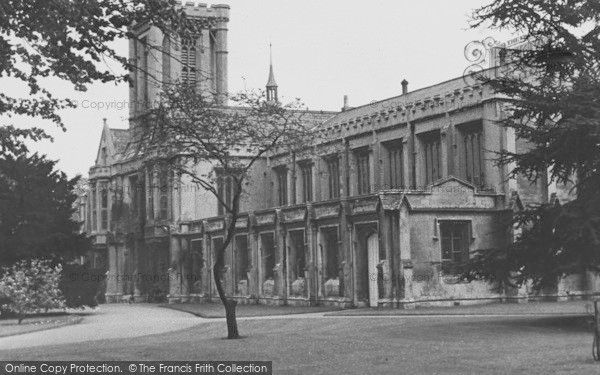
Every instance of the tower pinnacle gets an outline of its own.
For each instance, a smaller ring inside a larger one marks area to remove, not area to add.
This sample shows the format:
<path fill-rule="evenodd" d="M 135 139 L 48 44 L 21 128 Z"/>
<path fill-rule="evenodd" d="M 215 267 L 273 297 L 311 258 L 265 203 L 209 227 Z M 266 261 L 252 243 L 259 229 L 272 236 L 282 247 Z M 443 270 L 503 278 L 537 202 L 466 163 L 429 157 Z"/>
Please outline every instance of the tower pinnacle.
<path fill-rule="evenodd" d="M 272 46 L 270 43 L 270 63 L 269 76 L 268 81 L 266 85 L 267 100 L 270 101 L 278 101 L 278 87 L 274 76 L 272 58 Z"/>

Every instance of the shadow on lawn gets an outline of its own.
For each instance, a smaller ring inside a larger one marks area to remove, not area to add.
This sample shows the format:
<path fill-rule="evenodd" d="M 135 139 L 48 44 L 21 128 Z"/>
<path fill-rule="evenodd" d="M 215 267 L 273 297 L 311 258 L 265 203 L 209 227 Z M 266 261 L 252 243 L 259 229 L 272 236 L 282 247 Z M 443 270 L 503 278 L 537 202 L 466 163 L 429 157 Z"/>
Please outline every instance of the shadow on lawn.
<path fill-rule="evenodd" d="M 551 330 L 556 332 L 575 333 L 591 333 L 592 329 L 593 317 L 586 315 L 562 315 L 560 316 L 536 317 L 510 318 L 508 319 L 498 319 L 490 321 L 480 322 L 466 322 L 461 324 L 489 326 L 491 325 L 509 327 L 512 329 L 525 328 L 531 328 L 543 330 Z"/>

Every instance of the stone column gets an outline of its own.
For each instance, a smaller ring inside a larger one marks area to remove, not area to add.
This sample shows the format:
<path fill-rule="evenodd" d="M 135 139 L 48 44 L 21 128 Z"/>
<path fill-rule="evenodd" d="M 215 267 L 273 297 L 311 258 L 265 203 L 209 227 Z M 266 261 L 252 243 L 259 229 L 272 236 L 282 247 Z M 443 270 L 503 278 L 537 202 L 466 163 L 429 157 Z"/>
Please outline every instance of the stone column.
<path fill-rule="evenodd" d="M 323 273 L 324 271 L 322 266 L 323 262 L 322 258 L 323 254 L 323 246 L 322 235 L 316 226 L 312 226 L 311 229 L 313 235 L 314 245 L 314 260 L 313 265 L 315 277 L 315 284 L 314 295 L 316 299 L 323 298 L 324 294 L 324 288 Z"/>
<path fill-rule="evenodd" d="M 353 250 L 352 237 L 352 227 L 346 214 L 347 201 L 345 199 L 341 201 L 341 206 L 340 208 L 341 212 L 339 224 L 340 226 L 340 242 L 343 250 L 342 252 L 344 272 L 344 280 L 343 284 L 344 288 L 343 292 L 345 297 L 348 301 L 352 301 L 353 289 L 353 278 L 352 273 L 353 265 L 352 248 Z"/>
<path fill-rule="evenodd" d="M 316 227 L 310 224 L 305 228 L 307 228 L 306 239 L 308 246 L 307 250 L 306 268 L 306 272 L 305 276 L 306 282 L 306 295 L 311 305 L 316 302 L 317 290 L 317 280 L 318 274 L 316 271 L 315 263 L 316 255 Z"/>
<path fill-rule="evenodd" d="M 411 181 L 411 162 L 410 164 L 411 156 L 411 149 L 410 134 L 402 139 L 402 154 L 403 172 L 404 170 L 402 184 L 405 189 L 409 189 L 412 188 Z"/>
<path fill-rule="evenodd" d="M 218 102 L 222 105 L 227 105 L 228 79 L 228 62 L 227 39 L 227 25 L 229 14 L 229 5 L 213 5 L 213 9 L 217 10 L 217 23 L 214 30 L 216 42 L 215 45 L 216 72 L 216 89 L 218 97 Z"/>
<path fill-rule="evenodd" d="M 323 168 L 323 163 L 321 158 L 316 158 L 313 160 L 312 175 L 312 201 L 316 202 L 327 199 L 322 193 L 322 190 L 325 190 L 327 187 L 327 181 L 322 179 L 323 173 L 322 174 Z"/>
<path fill-rule="evenodd" d="M 284 247 L 283 251 L 285 255 L 285 260 L 283 265 L 285 270 L 284 285 L 284 294 L 286 298 L 291 295 L 291 286 L 295 280 L 291 279 L 290 267 L 291 262 L 290 261 L 290 246 L 296 246 L 291 242 L 291 237 L 288 231 L 282 231 L 282 235 L 284 239 Z M 292 260 L 295 266 L 295 259 Z"/>
<path fill-rule="evenodd" d="M 257 293 L 257 297 L 259 298 L 264 296 L 263 289 L 264 278 L 263 259 L 263 243 L 261 233 L 257 231 L 256 235 L 257 239 L 257 254 L 256 258 L 257 262 L 257 283 L 256 287 Z"/>
<path fill-rule="evenodd" d="M 96 227 L 93 229 L 97 232 L 100 232 L 101 224 L 101 204 L 102 196 L 100 188 L 101 184 L 99 180 L 95 180 L 96 190 L 96 200 L 95 204 L 96 208 Z"/>
<path fill-rule="evenodd" d="M 380 246 L 384 247 L 383 251 L 387 254 L 385 259 L 379 259 L 379 260 L 383 274 L 384 291 L 384 295 L 379 297 L 387 299 L 391 298 L 392 284 L 394 278 L 393 271 L 391 267 L 391 249 L 392 245 L 391 242 L 392 238 L 391 234 L 390 217 L 382 208 L 379 214 L 380 229 L 379 233 L 380 239 Z"/>
<path fill-rule="evenodd" d="M 226 247 L 224 257 L 224 278 L 223 276 L 224 284 L 223 286 L 226 293 L 232 293 L 229 295 L 235 295 L 234 265 L 233 258 L 233 248 L 235 241 L 235 235 L 234 237 L 228 246 Z M 227 227 L 228 224 L 226 219 L 225 227 Z"/>
<path fill-rule="evenodd" d="M 446 113 L 446 121 L 447 125 L 444 127 L 446 133 L 447 151 L 447 171 L 448 175 L 456 176 L 460 176 L 459 168 L 460 164 L 459 155 L 457 148 L 457 137 L 456 130 L 453 123 L 449 113 Z"/>
<path fill-rule="evenodd" d="M 129 118 L 134 118 L 136 117 L 138 89 L 138 71 L 136 68 L 133 72 L 129 73 L 130 76 L 135 83 L 129 87 Z M 137 40 L 133 38 L 128 39 L 129 47 L 129 63 L 137 67 Z"/>
<path fill-rule="evenodd" d="M 405 297 L 401 306 L 405 309 L 415 309 L 415 302 L 413 292 L 413 266 L 412 262 L 403 262 L 403 267 L 405 290 Z"/>
<path fill-rule="evenodd" d="M 145 103 L 147 108 L 152 108 L 154 102 L 157 98 L 158 94 L 162 87 L 161 82 L 162 84 L 162 43 L 164 34 L 158 27 L 151 27 L 147 35 L 148 51 L 147 50 L 148 80 L 147 84 L 148 86 L 148 103 Z M 160 80 L 156 78 L 160 76 Z"/>
<path fill-rule="evenodd" d="M 516 151 L 514 138 L 509 135 L 514 133 L 514 129 L 507 130 L 501 125 L 496 122 L 495 107 L 496 103 L 492 102 L 488 102 L 484 104 L 484 113 L 482 129 L 484 143 L 482 146 L 482 168 L 484 175 L 486 185 L 496 189 L 497 193 L 504 193 L 507 203 L 510 198 L 510 191 L 516 191 L 517 187 L 515 179 L 506 180 L 508 176 L 509 171 L 516 167 L 513 165 L 507 165 L 500 167 L 496 167 L 494 160 L 498 157 L 492 152 L 499 151 L 503 148 L 509 151 Z M 509 188 L 509 191 L 504 190 Z"/>
<path fill-rule="evenodd" d="M 373 144 L 371 149 L 373 150 L 371 154 L 372 158 L 372 171 L 371 169 L 372 175 L 370 182 L 372 186 L 370 190 L 373 194 L 378 192 L 382 189 L 384 178 L 383 177 L 381 162 L 382 164 L 382 147 L 380 141 L 375 132 L 373 132 L 372 137 Z"/>
<path fill-rule="evenodd" d="M 285 291 L 287 287 L 286 285 L 287 271 L 284 265 L 285 253 L 285 231 L 279 219 L 281 215 L 280 211 L 277 215 L 277 219 L 274 237 L 275 235 L 274 242 L 276 254 L 276 272 L 274 272 L 274 295 L 273 297 L 279 300 L 285 300 L 286 296 Z M 282 302 L 276 302 L 279 304 Z"/>
<path fill-rule="evenodd" d="M 287 174 L 288 190 L 287 188 L 288 196 L 287 201 L 288 205 L 294 205 L 302 199 L 298 195 L 298 191 L 301 191 L 297 188 L 298 180 L 296 157 L 294 153 L 292 157 L 292 162 L 287 165 L 288 172 Z"/>
<path fill-rule="evenodd" d="M 205 231 L 207 227 L 205 222 L 203 222 L 203 233 L 202 240 L 203 258 L 204 266 L 202 269 L 201 277 L 202 279 L 201 289 L 200 293 L 206 298 L 210 299 L 212 296 L 212 282 L 213 278 L 212 273 L 212 267 L 210 249 L 209 237 Z"/>
<path fill-rule="evenodd" d="M 132 250 L 133 254 L 133 267 L 134 289 L 134 299 L 135 303 L 144 301 L 144 297 L 142 294 L 142 279 L 144 275 L 142 259 L 142 251 L 140 242 L 137 238 L 133 242 L 133 246 Z"/>
<path fill-rule="evenodd" d="M 169 293 L 168 297 L 169 303 L 180 302 L 181 290 L 181 285 L 183 280 L 181 278 L 181 250 L 179 240 L 176 236 L 169 231 L 170 262 L 169 273 Z"/>
<path fill-rule="evenodd" d="M 124 293 L 125 278 L 129 276 L 126 274 L 125 265 L 125 250 L 123 245 L 115 245 L 115 247 L 117 262 L 116 273 L 117 271 L 116 286 L 116 291 L 117 301 L 121 300 Z"/>
<path fill-rule="evenodd" d="M 416 189 L 419 185 L 416 166 L 417 162 L 416 158 L 417 155 L 415 128 L 410 122 L 407 124 L 410 130 L 410 133 L 408 141 L 408 168 L 406 169 L 408 178 L 410 182 L 408 186 L 412 189 Z"/>
<path fill-rule="evenodd" d="M 260 285 L 259 273 L 260 261 L 258 245 L 259 241 L 258 238 L 258 234 L 255 228 L 251 227 L 248 233 L 248 240 L 250 263 L 250 269 L 248 273 L 248 283 L 249 283 L 248 287 L 249 293 L 251 298 L 258 298 L 259 292 L 259 283 Z M 253 221 L 253 216 L 254 215 L 250 214 L 250 221 Z"/>
<path fill-rule="evenodd" d="M 358 235 L 356 230 L 352 230 L 353 228 L 350 223 L 347 228 L 348 232 L 351 232 L 350 239 L 351 239 L 349 252 L 350 252 L 351 265 L 352 293 L 352 301 L 354 306 L 357 306 L 359 301 L 358 297 L 357 276 L 356 257 L 358 242 Z"/>
<path fill-rule="evenodd" d="M 404 295 L 403 304 L 404 308 L 414 308 L 413 283 L 413 265 L 412 256 L 410 227 L 409 214 L 407 205 L 404 201 L 400 206 L 399 221 L 399 235 L 400 251 L 402 270 L 402 275 L 404 287 Z"/>
<path fill-rule="evenodd" d="M 390 266 L 392 270 L 391 274 L 393 275 L 392 288 L 392 297 L 396 303 L 400 300 L 403 293 L 403 286 L 402 281 L 403 273 L 401 267 L 401 262 L 400 245 L 398 240 L 399 236 L 399 211 L 393 214 L 390 218 L 390 227 L 392 242 L 391 240 L 390 259 Z"/>
<path fill-rule="evenodd" d="M 369 181 L 368 193 L 374 193 L 378 191 L 380 187 L 378 186 L 379 178 L 379 150 L 376 144 L 370 145 L 368 150 L 369 154 Z"/>
<path fill-rule="evenodd" d="M 191 288 L 191 285 L 194 281 L 190 272 L 191 270 L 191 261 L 192 263 L 191 249 L 189 245 L 189 241 L 184 237 L 177 238 L 179 243 L 181 254 L 182 262 L 180 278 L 181 280 L 181 289 L 180 294 L 181 298 L 181 302 L 188 302 Z"/>
<path fill-rule="evenodd" d="M 440 132 L 440 162 L 440 166 L 441 170 L 440 173 L 442 178 L 445 178 L 449 176 L 449 172 L 452 167 L 452 133 L 448 126 L 444 126 Z"/>
<path fill-rule="evenodd" d="M 107 279 L 106 295 L 105 295 L 107 303 L 113 303 L 118 302 L 117 295 L 117 286 L 118 268 L 118 264 L 116 248 L 114 245 L 108 245 L 108 255 L 109 267 Z"/>
<path fill-rule="evenodd" d="M 349 179 L 350 181 L 350 157 L 349 153 L 348 144 L 344 138 L 344 148 L 341 155 L 341 159 L 339 164 L 340 168 L 340 181 L 339 181 L 341 189 L 341 197 L 348 197 L 350 194 Z"/>

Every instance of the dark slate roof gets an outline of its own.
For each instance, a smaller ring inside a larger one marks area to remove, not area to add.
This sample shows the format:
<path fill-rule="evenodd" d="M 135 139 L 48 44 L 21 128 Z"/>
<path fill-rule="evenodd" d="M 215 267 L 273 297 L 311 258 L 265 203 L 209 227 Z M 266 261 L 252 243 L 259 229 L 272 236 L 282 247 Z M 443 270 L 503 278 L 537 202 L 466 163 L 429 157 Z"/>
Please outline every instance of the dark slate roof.
<path fill-rule="evenodd" d="M 130 133 L 128 129 L 112 129 L 111 127 L 110 131 L 114 148 L 115 149 L 115 153 L 120 154 L 124 151 L 127 146 L 127 144 L 131 141 L 131 137 Z"/>
<path fill-rule="evenodd" d="M 322 127 L 328 127 L 337 124 L 341 124 L 356 121 L 362 121 L 362 119 L 377 115 L 383 111 L 394 110 L 408 106 L 417 105 L 424 101 L 428 101 L 438 97 L 442 97 L 446 94 L 461 91 L 468 85 L 462 77 L 459 77 L 427 87 L 408 92 L 408 93 L 377 101 L 373 101 L 368 104 L 348 109 L 339 113 L 324 123 Z"/>

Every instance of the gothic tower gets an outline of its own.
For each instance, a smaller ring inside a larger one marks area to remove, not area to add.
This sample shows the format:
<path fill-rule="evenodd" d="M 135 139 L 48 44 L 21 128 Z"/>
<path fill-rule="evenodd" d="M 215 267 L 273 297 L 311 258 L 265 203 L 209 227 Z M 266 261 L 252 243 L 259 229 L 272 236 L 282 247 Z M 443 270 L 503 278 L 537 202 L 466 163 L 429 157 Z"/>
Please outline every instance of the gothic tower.
<path fill-rule="evenodd" d="M 183 38 L 178 35 L 167 35 L 157 28 L 147 23 L 135 24 L 132 29 L 137 37 L 129 40 L 129 58 L 135 68 L 131 74 L 133 83 L 130 89 L 130 118 L 135 118 L 152 106 L 161 90 L 177 82 L 195 86 L 200 92 L 213 95 L 220 104 L 227 105 L 228 76 L 228 61 L 227 38 L 230 6 L 222 4 L 216 4 L 209 7 L 205 4 L 196 4 L 188 1 L 181 7 L 186 17 L 199 25 L 199 31 L 194 35 L 189 35 Z M 135 120 L 129 127 L 135 129 Z"/>

